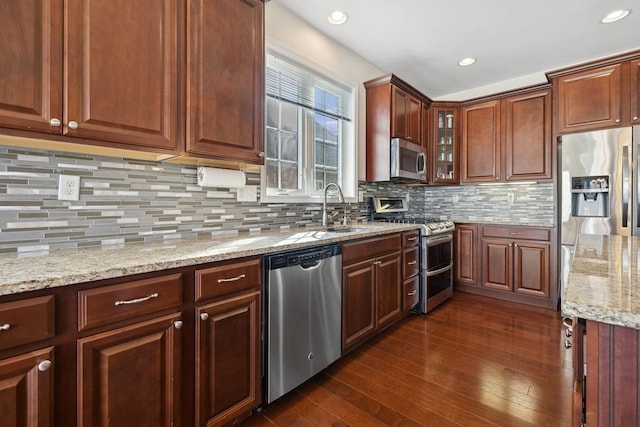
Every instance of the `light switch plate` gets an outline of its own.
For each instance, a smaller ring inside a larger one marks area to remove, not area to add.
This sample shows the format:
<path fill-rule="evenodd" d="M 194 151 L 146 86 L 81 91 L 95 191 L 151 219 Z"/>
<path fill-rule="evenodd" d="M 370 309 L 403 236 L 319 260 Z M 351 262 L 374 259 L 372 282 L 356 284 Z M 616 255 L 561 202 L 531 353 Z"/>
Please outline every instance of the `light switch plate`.
<path fill-rule="evenodd" d="M 75 201 L 79 200 L 80 186 L 80 176 L 59 175 L 58 200 L 70 200 Z"/>

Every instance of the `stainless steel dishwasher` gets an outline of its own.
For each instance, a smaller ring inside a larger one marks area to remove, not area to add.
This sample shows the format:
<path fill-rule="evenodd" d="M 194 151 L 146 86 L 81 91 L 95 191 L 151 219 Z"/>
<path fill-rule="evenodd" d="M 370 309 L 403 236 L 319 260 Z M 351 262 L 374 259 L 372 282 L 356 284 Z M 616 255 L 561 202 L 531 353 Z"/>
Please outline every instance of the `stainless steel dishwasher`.
<path fill-rule="evenodd" d="M 265 306 L 266 310 L 265 365 L 266 402 L 270 403 L 304 382 L 339 358 L 341 351 L 341 305 L 342 295 L 341 272 L 342 261 L 341 248 L 337 244 L 269 255 L 265 256 L 266 278 Z"/>

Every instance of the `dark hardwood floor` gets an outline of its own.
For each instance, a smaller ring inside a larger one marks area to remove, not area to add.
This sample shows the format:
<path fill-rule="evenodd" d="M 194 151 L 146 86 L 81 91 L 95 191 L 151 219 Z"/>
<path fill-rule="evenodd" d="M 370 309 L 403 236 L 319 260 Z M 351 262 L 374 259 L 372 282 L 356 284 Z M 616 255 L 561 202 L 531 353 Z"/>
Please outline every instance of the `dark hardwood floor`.
<path fill-rule="evenodd" d="M 455 292 L 453 298 L 427 315 L 411 315 L 345 356 L 315 377 L 246 420 L 243 426 L 546 426 L 569 426 L 571 422 L 571 351 L 564 348 L 562 323 L 558 312 Z"/>

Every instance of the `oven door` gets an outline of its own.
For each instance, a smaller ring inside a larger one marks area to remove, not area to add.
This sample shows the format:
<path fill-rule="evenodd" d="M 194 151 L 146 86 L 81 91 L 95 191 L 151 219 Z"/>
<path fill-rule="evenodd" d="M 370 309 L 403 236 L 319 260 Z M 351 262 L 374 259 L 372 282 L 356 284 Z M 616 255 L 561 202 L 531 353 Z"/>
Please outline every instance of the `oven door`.
<path fill-rule="evenodd" d="M 436 270 L 451 264 L 453 260 L 453 237 L 452 233 L 446 233 L 438 235 L 423 237 L 422 251 L 421 268 L 428 271 Z"/>

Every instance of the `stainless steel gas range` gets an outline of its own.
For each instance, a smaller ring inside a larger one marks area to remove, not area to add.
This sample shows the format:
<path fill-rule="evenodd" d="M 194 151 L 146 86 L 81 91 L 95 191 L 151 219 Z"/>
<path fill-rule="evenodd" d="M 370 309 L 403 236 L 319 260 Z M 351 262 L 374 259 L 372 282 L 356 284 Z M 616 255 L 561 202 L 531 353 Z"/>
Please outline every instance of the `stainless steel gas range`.
<path fill-rule="evenodd" d="M 419 289 L 420 295 L 419 303 L 415 310 L 420 313 L 426 313 L 445 301 L 452 296 L 453 290 L 453 233 L 455 226 L 453 222 L 448 220 L 441 220 L 423 216 L 408 215 L 408 203 L 405 197 L 372 197 L 371 217 L 372 221 L 379 221 L 420 224 L 420 285 Z"/>

